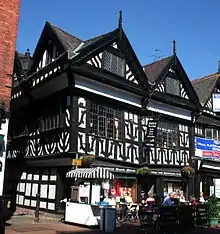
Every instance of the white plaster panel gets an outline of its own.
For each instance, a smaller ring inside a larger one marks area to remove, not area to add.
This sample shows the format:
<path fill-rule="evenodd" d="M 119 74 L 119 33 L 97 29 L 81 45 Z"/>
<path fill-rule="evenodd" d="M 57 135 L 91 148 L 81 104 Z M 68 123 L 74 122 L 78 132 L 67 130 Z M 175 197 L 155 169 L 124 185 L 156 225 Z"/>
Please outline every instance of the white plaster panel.
<path fill-rule="evenodd" d="M 45 202 L 40 201 L 40 208 L 42 208 L 46 209 L 46 207 L 47 203 Z"/>
<path fill-rule="evenodd" d="M 49 191 L 48 198 L 51 199 L 55 199 L 56 191 L 56 185 L 49 185 Z"/>
<path fill-rule="evenodd" d="M 55 210 L 55 204 L 53 203 L 48 203 L 48 209 L 51 210 Z"/>
<path fill-rule="evenodd" d="M 36 201 L 35 200 L 31 200 L 31 205 L 32 207 L 36 207 Z"/>

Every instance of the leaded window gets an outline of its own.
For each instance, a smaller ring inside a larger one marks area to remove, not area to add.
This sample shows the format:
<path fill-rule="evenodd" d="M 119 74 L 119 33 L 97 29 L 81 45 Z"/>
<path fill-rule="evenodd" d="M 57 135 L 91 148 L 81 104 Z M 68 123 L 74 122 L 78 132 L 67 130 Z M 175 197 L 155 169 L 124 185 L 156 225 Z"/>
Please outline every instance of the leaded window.
<path fill-rule="evenodd" d="M 165 148 L 176 149 L 179 147 L 178 129 L 178 125 L 174 123 L 166 122 L 159 122 L 157 130 L 157 147 Z"/>
<path fill-rule="evenodd" d="M 174 79 L 169 77 L 167 77 L 165 81 L 166 92 L 173 95 L 180 96 L 180 84 L 179 80 Z"/>
<path fill-rule="evenodd" d="M 95 135 L 98 136 L 115 139 L 116 140 L 120 140 L 122 134 L 121 129 L 122 129 L 121 125 L 122 121 L 122 112 L 111 108 L 92 103 L 91 105 L 90 112 L 90 133 Z"/>
<path fill-rule="evenodd" d="M 220 130 L 212 128 L 206 128 L 205 131 L 205 138 L 209 139 L 220 140 Z"/>
<path fill-rule="evenodd" d="M 117 75 L 125 77 L 125 60 L 122 58 L 111 53 L 107 51 L 104 51 L 103 53 L 102 68 Z"/>

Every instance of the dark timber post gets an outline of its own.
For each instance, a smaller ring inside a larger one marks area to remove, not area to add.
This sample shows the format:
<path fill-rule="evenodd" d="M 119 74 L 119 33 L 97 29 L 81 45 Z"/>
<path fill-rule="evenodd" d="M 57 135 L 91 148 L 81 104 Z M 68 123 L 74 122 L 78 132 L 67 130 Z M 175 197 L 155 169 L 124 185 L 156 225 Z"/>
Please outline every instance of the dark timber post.
<path fill-rule="evenodd" d="M 36 194 L 36 201 L 37 199 L 36 203 L 35 218 L 35 222 L 39 222 L 39 215 L 40 201 L 40 194 Z"/>
<path fill-rule="evenodd" d="M 5 207 L 4 209 L 5 204 L 3 199 L 1 196 L 0 201 L 0 232 L 1 234 L 5 234 L 5 213 L 4 215 Z"/>

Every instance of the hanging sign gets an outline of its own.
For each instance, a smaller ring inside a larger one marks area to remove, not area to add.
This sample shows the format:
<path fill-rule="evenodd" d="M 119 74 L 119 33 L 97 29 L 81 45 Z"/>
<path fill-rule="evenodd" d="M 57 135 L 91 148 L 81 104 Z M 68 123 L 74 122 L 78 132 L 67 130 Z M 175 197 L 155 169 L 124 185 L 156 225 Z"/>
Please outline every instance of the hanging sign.
<path fill-rule="evenodd" d="M 220 112 L 220 93 L 216 94 L 218 93 L 212 95 L 213 103 L 213 111 L 216 112 Z"/>
<path fill-rule="evenodd" d="M 153 120 L 149 120 L 148 123 L 147 132 L 144 144 L 145 144 L 146 148 L 147 146 L 149 147 L 153 147 L 155 146 L 155 142 L 157 133 L 157 125 L 158 121 Z"/>
<path fill-rule="evenodd" d="M 75 166 L 81 166 L 82 164 L 82 160 L 80 159 L 72 159 L 72 165 Z"/>

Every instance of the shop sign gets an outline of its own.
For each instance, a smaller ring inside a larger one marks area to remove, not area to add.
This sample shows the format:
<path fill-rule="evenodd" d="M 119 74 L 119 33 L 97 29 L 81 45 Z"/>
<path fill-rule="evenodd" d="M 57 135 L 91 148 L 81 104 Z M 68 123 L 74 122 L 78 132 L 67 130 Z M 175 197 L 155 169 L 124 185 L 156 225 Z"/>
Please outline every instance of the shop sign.
<path fill-rule="evenodd" d="M 153 147 L 155 146 L 155 142 L 157 133 L 157 124 L 158 122 L 154 120 L 149 120 L 148 123 L 147 132 L 144 144 L 145 144 L 146 147 Z"/>
<path fill-rule="evenodd" d="M 75 166 L 81 166 L 82 164 L 82 160 L 80 159 L 72 159 L 72 165 Z"/>
<path fill-rule="evenodd" d="M 213 111 L 216 112 L 220 112 L 220 94 L 213 94 L 212 98 L 213 96 Z"/>
<path fill-rule="evenodd" d="M 211 158 L 220 159 L 220 142 L 215 140 L 202 138 L 196 137 L 196 156 L 204 157 L 207 158 Z"/>

